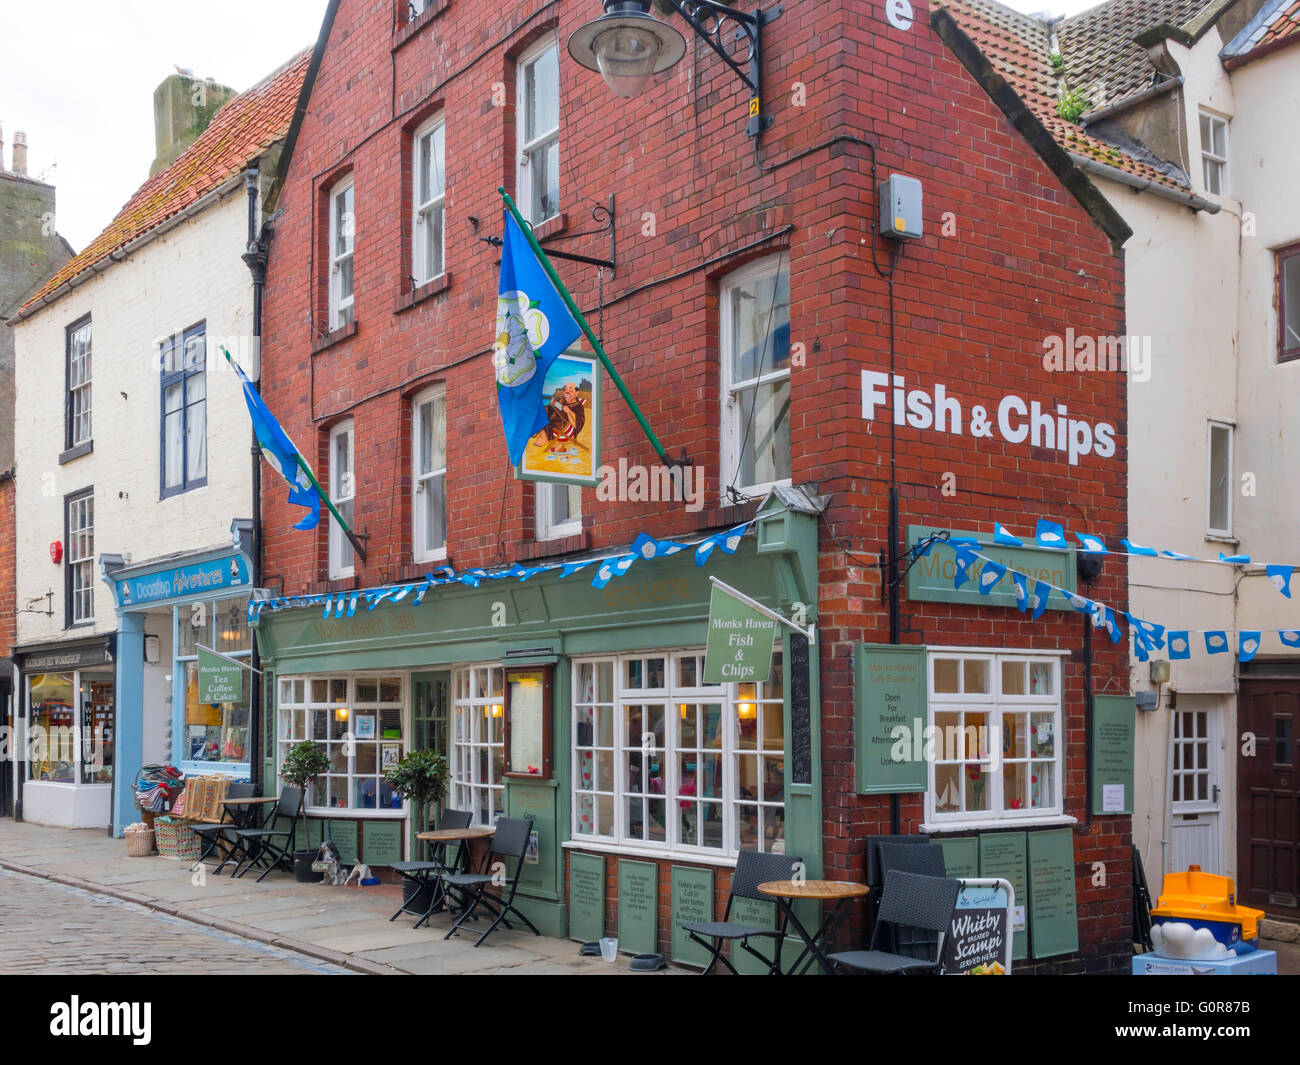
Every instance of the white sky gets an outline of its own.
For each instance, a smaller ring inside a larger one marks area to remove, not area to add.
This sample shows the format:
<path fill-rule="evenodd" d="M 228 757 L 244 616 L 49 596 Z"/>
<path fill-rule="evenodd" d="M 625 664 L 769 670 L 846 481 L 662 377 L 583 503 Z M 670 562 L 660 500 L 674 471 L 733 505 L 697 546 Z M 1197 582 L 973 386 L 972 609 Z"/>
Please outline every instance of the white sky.
<path fill-rule="evenodd" d="M 28 173 L 57 185 L 57 228 L 78 252 L 101 231 L 145 179 L 154 155 L 152 91 L 177 65 L 243 91 L 316 40 L 327 0 L 222 0 L 220 4 L 194 5 L 168 0 L 65 0 L 55 4 L 4 0 L 0 20 L 0 120 L 4 133 L 4 163 L 10 166 L 14 131 L 26 131 L 29 145 Z"/>

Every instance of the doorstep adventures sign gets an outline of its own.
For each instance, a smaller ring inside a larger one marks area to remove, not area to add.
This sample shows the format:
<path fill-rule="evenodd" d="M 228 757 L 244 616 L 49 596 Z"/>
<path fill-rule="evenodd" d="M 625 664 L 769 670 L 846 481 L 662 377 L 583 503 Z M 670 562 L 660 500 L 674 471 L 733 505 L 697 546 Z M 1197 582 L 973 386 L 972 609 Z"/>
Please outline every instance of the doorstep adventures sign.
<path fill-rule="evenodd" d="M 243 558 L 236 554 L 219 558 L 165 569 L 116 581 L 118 601 L 123 608 L 182 597 L 190 598 L 227 588 L 247 589 L 250 585 L 248 568 Z"/>
<path fill-rule="evenodd" d="M 709 684 L 744 682 L 765 682 L 769 678 L 778 623 L 730 595 L 715 585 L 711 590 L 704 683 Z"/>

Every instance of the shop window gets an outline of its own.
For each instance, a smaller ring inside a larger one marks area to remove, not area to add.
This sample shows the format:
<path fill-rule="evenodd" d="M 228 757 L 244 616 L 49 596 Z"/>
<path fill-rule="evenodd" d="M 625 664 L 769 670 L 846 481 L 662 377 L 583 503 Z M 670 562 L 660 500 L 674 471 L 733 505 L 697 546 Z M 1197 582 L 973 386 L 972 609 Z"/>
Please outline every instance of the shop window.
<path fill-rule="evenodd" d="M 1278 354 L 1279 362 L 1300 359 L 1300 243 L 1277 251 L 1277 298 L 1279 326 Z"/>
<path fill-rule="evenodd" d="M 520 210 L 530 223 L 536 225 L 559 213 L 559 55 L 557 41 L 551 36 L 523 54 L 517 63 L 518 81 L 516 98 L 519 110 L 516 123 L 518 132 L 518 170 L 516 186 Z"/>
<path fill-rule="evenodd" d="M 162 345 L 160 353 L 161 385 L 161 498 L 177 494 L 206 484 L 206 341 L 205 324 L 200 324 L 170 338 Z"/>
<path fill-rule="evenodd" d="M 94 560 L 95 556 L 94 537 L 94 507 L 93 490 L 68 498 L 66 506 L 66 563 L 65 567 L 66 627 L 94 622 Z"/>
<path fill-rule="evenodd" d="M 1229 423 L 1210 421 L 1208 429 L 1207 533 L 1212 536 L 1232 538 L 1233 456 L 1233 426 Z"/>
<path fill-rule="evenodd" d="M 761 684 L 706 685 L 703 680 L 704 653 L 686 652 L 581 661 L 574 664 L 573 801 L 573 838 L 668 851 L 733 855 L 742 848 L 784 853 L 784 708 L 781 655 L 774 656 L 770 680 Z"/>
<path fill-rule="evenodd" d="M 445 267 L 445 122 L 440 116 L 416 130 L 413 139 L 413 253 L 412 257 L 413 283 L 418 287 L 443 274 Z"/>
<path fill-rule="evenodd" d="M 330 193 L 329 259 L 330 274 L 329 295 L 329 321 L 331 331 L 346 327 L 354 321 L 354 239 L 355 235 L 354 186 L 352 179 L 348 178 L 337 185 Z"/>
<path fill-rule="evenodd" d="M 930 731 L 925 742 L 930 771 L 925 815 L 932 823 L 1031 820 L 1062 813 L 1061 673 L 1059 657 L 989 653 L 932 653 L 929 657 L 929 689 Z"/>
<path fill-rule="evenodd" d="M 581 490 L 578 486 L 555 483 L 538 482 L 535 487 L 536 535 L 537 540 L 556 539 L 581 533 Z"/>
<path fill-rule="evenodd" d="M 351 527 L 353 520 L 355 488 L 354 465 L 354 440 L 353 423 L 349 420 L 334 427 L 329 434 L 329 473 L 331 498 L 344 521 Z M 351 543 L 336 521 L 328 521 L 328 540 L 329 576 L 333 579 L 353 576 L 355 556 Z"/>
<path fill-rule="evenodd" d="M 760 496 L 776 484 L 789 484 L 791 476 L 790 429 L 790 303 L 788 271 L 783 256 L 770 257 L 730 275 L 722 285 L 720 298 L 722 418 L 722 485 L 749 497 Z"/>
<path fill-rule="evenodd" d="M 91 406 L 92 392 L 92 333 L 91 322 L 88 318 L 67 328 L 66 339 L 66 380 L 65 447 L 69 449 L 91 442 L 92 437 Z"/>
<path fill-rule="evenodd" d="M 304 740 L 312 740 L 324 749 L 330 762 L 330 770 L 314 782 L 306 801 L 312 812 L 404 810 L 401 798 L 383 778 L 383 772 L 397 763 L 404 752 L 405 679 L 400 676 L 368 675 L 281 677 L 278 681 L 278 756 L 281 761 L 289 747 Z"/>
<path fill-rule="evenodd" d="M 1199 119 L 1204 186 L 1207 192 L 1216 195 L 1227 195 L 1228 131 L 1228 119 L 1201 109 Z"/>
<path fill-rule="evenodd" d="M 114 682 L 111 674 L 75 672 L 31 675 L 27 678 L 29 707 L 28 741 L 29 745 L 28 780 L 59 783 L 111 784 L 113 779 L 114 751 Z"/>
<path fill-rule="evenodd" d="M 247 621 L 247 597 L 237 597 L 213 602 L 197 602 L 176 608 L 176 641 L 175 670 L 183 685 L 183 718 L 175 755 L 179 761 L 241 764 L 249 762 L 251 681 L 247 671 L 243 681 L 243 698 L 237 702 L 214 704 L 200 703 L 197 656 L 200 645 L 236 659 L 251 660 L 251 634 Z"/>
<path fill-rule="evenodd" d="M 496 666 L 475 666 L 456 670 L 453 679 L 452 767 L 451 807 L 471 811 L 477 824 L 491 825 L 498 814 L 503 812 L 504 734 L 504 670 Z"/>
<path fill-rule="evenodd" d="M 413 435 L 412 447 L 413 467 L 412 527 L 413 537 L 413 559 L 418 562 L 437 560 L 446 558 L 446 406 L 444 390 L 440 384 L 415 396 L 412 411 Z"/>

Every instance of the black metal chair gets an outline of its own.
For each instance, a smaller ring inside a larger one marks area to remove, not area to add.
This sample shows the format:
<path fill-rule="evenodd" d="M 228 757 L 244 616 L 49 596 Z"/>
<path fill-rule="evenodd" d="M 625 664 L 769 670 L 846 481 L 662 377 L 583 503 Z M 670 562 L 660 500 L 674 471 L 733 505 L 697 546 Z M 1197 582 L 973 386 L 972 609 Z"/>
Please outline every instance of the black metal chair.
<path fill-rule="evenodd" d="M 773 901 L 757 891 L 758 884 L 791 879 L 794 869 L 802 865 L 801 859 L 794 855 L 741 851 L 732 877 L 730 890 L 722 921 L 686 924 L 681 926 L 689 938 L 710 952 L 710 960 L 700 975 L 708 975 L 720 961 L 733 975 L 739 975 L 731 961 L 722 954 L 724 945 L 738 941 L 741 947 L 768 967 L 769 975 L 778 972 L 784 933 L 784 928 L 769 928 L 730 920 L 734 902 L 738 898 L 769 902 Z M 773 938 L 777 941 L 770 958 L 750 945 L 749 938 Z"/>
<path fill-rule="evenodd" d="M 538 936 L 542 934 L 523 913 L 514 906 L 514 899 L 531 836 L 533 820 L 501 817 L 497 822 L 485 872 L 445 873 L 440 878 L 445 890 L 457 893 L 462 909 L 444 938 L 455 936 L 464 922 L 473 918 L 480 906 L 493 913 L 493 919 L 472 945 L 478 948 L 500 924 L 513 928 L 506 915 L 513 914 Z M 497 887 L 497 895 L 488 894 L 487 888 Z M 509 870 L 513 862 L 513 873 Z"/>
<path fill-rule="evenodd" d="M 224 836 L 227 830 L 252 827 L 250 815 L 247 808 L 240 808 L 228 805 L 222 808 L 222 821 L 209 824 L 191 824 L 192 831 L 204 841 L 205 846 L 197 862 L 202 862 L 218 848 L 222 849 L 221 860 L 216 868 L 217 872 L 227 863 L 232 843 Z M 233 783 L 228 786 L 226 802 L 254 797 L 255 787 L 250 783 Z"/>
<path fill-rule="evenodd" d="M 241 877 L 255 865 L 265 864 L 266 867 L 256 880 L 260 883 L 274 868 L 286 863 L 292 868 L 298 818 L 302 803 L 302 791 L 298 788 L 286 786 L 281 789 L 277 802 L 273 804 L 261 827 L 235 830 L 233 834 L 237 845 L 242 848 L 242 858 L 231 877 Z M 288 828 L 282 829 L 273 827 L 278 817 L 288 818 Z"/>
<path fill-rule="evenodd" d="M 906 844 L 896 841 L 882 841 L 877 846 L 877 859 L 879 882 L 882 886 L 877 889 L 877 907 L 884 896 L 884 881 L 890 871 L 895 870 L 927 876 L 942 877 L 947 876 L 943 848 L 937 843 Z M 912 953 L 912 948 L 929 942 L 932 937 L 930 932 L 890 925 L 883 930 L 878 945 L 882 950 L 897 953 Z"/>
<path fill-rule="evenodd" d="M 831 954 L 828 959 L 837 969 L 880 974 L 939 973 L 941 965 L 944 939 L 950 927 L 961 887 L 961 881 L 953 878 L 928 876 L 892 870 L 885 875 L 885 886 L 878 917 L 868 949 Z M 900 931 L 898 953 L 876 949 L 882 926 L 893 926 Z M 928 932 L 923 941 L 913 943 L 902 933 L 905 928 Z"/>
<path fill-rule="evenodd" d="M 403 913 L 419 914 L 421 921 L 436 911 L 443 895 L 440 876 L 458 871 L 465 844 L 461 843 L 449 866 L 445 860 L 446 842 L 434 842 L 426 845 L 427 861 L 395 862 L 392 868 L 402 875 L 403 903 L 390 919 L 394 920 Z M 429 823 L 428 829 L 465 829 L 472 824 L 473 816 L 470 812 L 447 808 L 443 812 L 440 824 Z"/>

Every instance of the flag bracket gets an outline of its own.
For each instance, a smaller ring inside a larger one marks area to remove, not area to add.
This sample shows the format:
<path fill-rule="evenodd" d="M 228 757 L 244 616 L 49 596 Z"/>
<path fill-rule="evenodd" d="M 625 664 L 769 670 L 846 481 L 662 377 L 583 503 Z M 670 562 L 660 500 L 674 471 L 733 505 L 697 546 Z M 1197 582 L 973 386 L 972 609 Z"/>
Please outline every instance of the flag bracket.
<path fill-rule="evenodd" d="M 571 240 L 586 236 L 609 233 L 609 255 L 608 260 L 547 247 L 545 251 L 548 257 L 581 263 L 606 269 L 612 272 L 616 269 L 616 233 L 614 223 L 615 195 L 610 194 L 608 207 L 595 203 L 591 208 L 592 218 L 599 222 L 602 216 L 607 220 L 599 228 L 555 235 L 546 239 L 550 241 Z M 479 236 L 479 240 L 500 249 L 504 240 L 498 236 Z M 471 218 L 477 229 L 477 219 Z"/>

